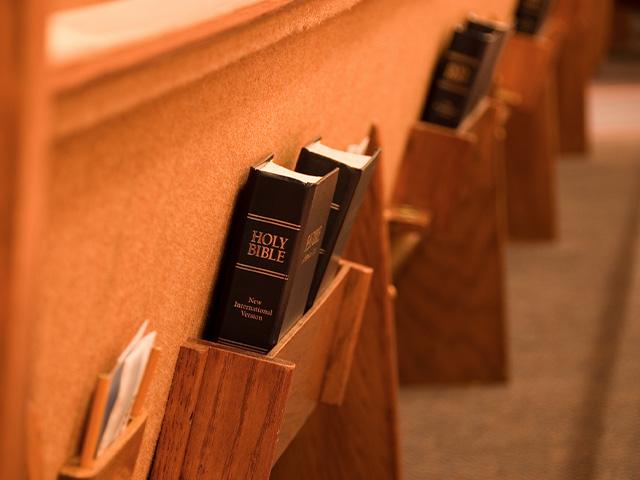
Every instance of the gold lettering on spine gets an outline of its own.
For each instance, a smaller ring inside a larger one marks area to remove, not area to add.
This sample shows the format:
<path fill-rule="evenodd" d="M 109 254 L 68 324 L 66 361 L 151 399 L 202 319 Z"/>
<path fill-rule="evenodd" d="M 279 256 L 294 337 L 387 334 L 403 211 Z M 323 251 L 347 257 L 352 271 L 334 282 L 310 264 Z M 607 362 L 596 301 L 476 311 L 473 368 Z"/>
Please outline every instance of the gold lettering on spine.
<path fill-rule="evenodd" d="M 247 251 L 247 255 L 254 257 L 263 258 L 270 261 L 280 263 L 284 263 L 286 252 L 286 247 L 289 240 L 288 238 L 259 230 L 253 230 Z"/>
<path fill-rule="evenodd" d="M 322 234 L 324 225 L 322 225 L 316 229 L 309 234 L 306 239 L 304 253 L 303 258 L 301 263 L 304 263 L 315 255 L 319 249 L 322 238 Z"/>
<path fill-rule="evenodd" d="M 453 62 L 449 62 L 446 66 L 443 74 L 444 78 L 454 82 L 461 83 L 465 83 L 469 82 L 471 74 L 471 70 L 468 66 L 461 63 Z"/>

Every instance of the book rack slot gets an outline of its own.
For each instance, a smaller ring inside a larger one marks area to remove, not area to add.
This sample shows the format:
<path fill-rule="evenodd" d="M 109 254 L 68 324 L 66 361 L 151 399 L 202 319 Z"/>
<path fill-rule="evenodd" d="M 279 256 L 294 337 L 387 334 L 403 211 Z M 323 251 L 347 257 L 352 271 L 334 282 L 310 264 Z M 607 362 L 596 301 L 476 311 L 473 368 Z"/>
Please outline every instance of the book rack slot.
<path fill-rule="evenodd" d="M 147 414 L 142 414 L 133 418 L 123 433 L 95 461 L 92 467 L 80 467 L 79 462 L 79 457 L 75 457 L 63 467 L 58 476 L 59 480 L 77 480 L 81 479 L 92 480 L 126 480 L 131 478 L 138 456 L 147 419 Z"/>
<path fill-rule="evenodd" d="M 397 417 L 397 375 L 395 325 L 391 300 L 388 293 L 390 281 L 389 238 L 384 213 L 385 198 L 383 189 L 384 163 L 381 159 L 376 167 L 372 181 L 354 224 L 345 257 L 352 261 L 373 266 L 370 291 L 365 306 L 363 323 L 355 349 L 351 374 L 341 406 L 320 404 L 275 465 L 271 474 L 271 480 L 285 480 L 303 478 L 307 480 L 348 480 L 374 478 L 400 480 L 400 460 Z M 374 126 L 370 135 L 370 154 L 381 146 L 377 130 Z"/>
<path fill-rule="evenodd" d="M 520 102 L 509 102 L 510 113 L 506 127 L 505 152 L 508 229 L 510 238 L 517 240 L 550 240 L 556 237 L 557 228 L 556 184 L 557 122 L 555 103 L 556 95 L 553 72 L 557 50 L 555 46 L 561 37 L 559 30 L 554 30 L 549 37 L 515 34 L 507 43 L 500 67 L 501 88 L 514 93 L 520 98 Z"/>
<path fill-rule="evenodd" d="M 410 205 L 429 212 L 432 218 L 427 235 L 421 239 L 412 256 L 397 273 L 394 280 L 397 289 L 396 310 L 400 381 L 406 383 L 478 381 L 498 381 L 506 379 L 505 320 L 503 274 L 504 206 L 500 183 L 503 175 L 497 150 L 497 141 L 504 115 L 486 98 L 460 132 L 419 123 L 412 130 L 401 168 L 393 201 L 395 205 Z"/>
<path fill-rule="evenodd" d="M 268 355 L 259 355 L 204 341 L 192 341 L 181 347 L 168 400 L 151 476 L 155 479 L 196 479 L 205 478 L 268 479 L 273 465 L 297 434 L 319 403 L 339 405 L 344 395 L 371 277 L 371 269 L 346 261 L 330 286 L 306 315 L 285 335 Z"/>

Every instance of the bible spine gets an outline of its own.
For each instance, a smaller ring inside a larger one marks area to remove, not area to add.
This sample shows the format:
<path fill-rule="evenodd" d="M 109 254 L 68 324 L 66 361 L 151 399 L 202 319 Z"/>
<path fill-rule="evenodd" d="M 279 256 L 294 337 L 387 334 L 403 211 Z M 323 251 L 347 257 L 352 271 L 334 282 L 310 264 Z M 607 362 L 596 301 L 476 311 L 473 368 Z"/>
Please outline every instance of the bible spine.
<path fill-rule="evenodd" d="M 479 20 L 469 19 L 467 22 L 467 29 L 478 31 L 478 32 L 492 35 L 494 38 L 488 47 L 477 75 L 477 78 L 471 92 L 464 114 L 465 115 L 469 114 L 475 108 L 482 98 L 488 94 L 492 83 L 496 67 L 507 40 L 509 32 L 509 27 L 501 25 L 492 25 Z"/>
<path fill-rule="evenodd" d="M 376 152 L 362 169 L 351 167 L 345 164 L 302 148 L 296 167 L 296 171 L 312 175 L 324 175 L 336 168 L 339 169 L 338 179 L 327 223 L 326 232 L 323 240 L 317 265 L 309 293 L 306 308 L 311 308 L 317 296 L 323 292 L 335 275 L 339 267 L 339 261 L 347 242 L 351 228 L 370 182 L 379 152 Z"/>
<path fill-rule="evenodd" d="M 227 253 L 219 280 L 220 292 L 209 312 L 208 325 L 215 325 L 213 332 L 205 334 L 223 343 L 264 353 L 270 350 L 277 342 L 280 335 L 302 316 L 306 298 L 311 281 L 337 175 L 328 175 L 317 184 L 310 184 L 264 172 L 252 166 L 247 183 L 239 198 L 227 244 Z"/>
<path fill-rule="evenodd" d="M 519 32 L 533 35 L 536 34 L 544 22 L 549 5 L 549 0 L 521 0 L 516 11 L 516 30 Z"/>
<path fill-rule="evenodd" d="M 475 31 L 458 29 L 455 32 L 450 46 L 443 55 L 436 68 L 425 108 L 422 116 L 422 120 L 451 128 L 457 128 L 464 116 L 468 100 L 484 55 L 488 45 L 492 40 L 491 35 Z"/>

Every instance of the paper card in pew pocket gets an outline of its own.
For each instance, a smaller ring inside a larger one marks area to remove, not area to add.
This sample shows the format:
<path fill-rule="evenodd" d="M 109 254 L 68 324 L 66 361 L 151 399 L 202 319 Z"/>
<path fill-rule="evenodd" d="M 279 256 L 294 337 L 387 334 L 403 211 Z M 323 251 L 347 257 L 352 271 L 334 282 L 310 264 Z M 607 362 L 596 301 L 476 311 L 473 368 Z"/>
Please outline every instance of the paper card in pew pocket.
<path fill-rule="evenodd" d="M 98 458 L 104 451 L 122 432 L 128 423 L 130 412 L 147 364 L 149 356 L 155 340 L 156 332 L 151 332 L 138 341 L 128 353 L 122 362 L 118 393 L 113 407 L 109 413 L 106 427 L 100 440 L 97 454 Z"/>
<path fill-rule="evenodd" d="M 104 435 L 108 420 L 117 398 L 119 389 L 123 363 L 125 358 L 143 337 L 148 325 L 148 320 L 145 320 L 141 325 L 132 339 L 119 356 L 115 365 L 111 372 L 112 381 L 109 389 L 107 402 L 102 419 L 98 441 L 98 447 L 100 444 L 100 440 Z"/>
<path fill-rule="evenodd" d="M 123 351 L 118 358 L 118 364 L 122 364 L 124 360 L 138 344 L 143 337 L 146 331 L 148 324 L 148 320 L 145 320 L 141 325 L 133 338 Z"/>
<path fill-rule="evenodd" d="M 121 381 L 121 391 L 125 391 L 126 395 L 126 402 L 123 415 L 115 435 L 114 440 L 124 431 L 131 417 L 131 411 L 140 388 L 141 383 L 148 364 L 151 352 L 155 342 L 156 332 L 151 332 L 140 340 L 139 344 L 126 359 L 123 369 L 123 375 Z M 127 375 L 127 366 L 132 364 L 131 375 Z"/>

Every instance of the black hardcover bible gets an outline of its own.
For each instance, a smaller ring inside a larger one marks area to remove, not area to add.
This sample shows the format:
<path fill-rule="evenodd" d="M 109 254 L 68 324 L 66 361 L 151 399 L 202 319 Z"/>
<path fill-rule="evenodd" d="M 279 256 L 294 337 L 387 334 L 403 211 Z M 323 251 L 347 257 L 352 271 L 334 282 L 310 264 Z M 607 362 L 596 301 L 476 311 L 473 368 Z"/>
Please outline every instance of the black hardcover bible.
<path fill-rule="evenodd" d="M 484 56 L 489 46 L 494 39 L 493 35 L 473 30 L 457 28 L 454 33 L 451 43 L 439 61 L 434 74 L 426 104 L 422 116 L 422 120 L 451 128 L 457 128 L 464 117 L 469 98 Z"/>
<path fill-rule="evenodd" d="M 484 96 L 488 94 L 497 64 L 499 60 L 511 30 L 511 26 L 505 23 L 487 20 L 481 18 L 472 14 L 468 17 L 466 26 L 467 30 L 474 30 L 483 33 L 492 35 L 494 39 L 490 44 L 482 60 L 477 76 L 476 80 L 469 97 L 464 115 L 470 113 Z"/>
<path fill-rule="evenodd" d="M 227 244 L 224 262 L 218 282 L 220 289 L 209 311 L 207 337 L 226 344 L 267 353 L 277 342 L 281 334 L 285 332 L 303 315 L 319 252 L 338 176 L 338 170 L 329 171 L 323 176 L 305 175 L 278 165 L 268 160 L 250 169 L 249 178 L 238 199 Z"/>
<path fill-rule="evenodd" d="M 326 232 L 323 240 L 318 262 L 307 300 L 307 309 L 311 307 L 317 297 L 326 287 L 334 277 L 338 269 L 340 259 L 347 242 L 350 231 L 371 179 L 378 156 L 379 151 L 370 156 L 347 152 L 331 148 L 318 141 L 304 147 L 301 151 L 296 167 L 296 171 L 312 175 L 324 175 L 336 168 L 340 169 L 338 179 L 327 223 Z"/>
<path fill-rule="evenodd" d="M 536 34 L 544 22 L 547 13 L 549 9 L 550 0 L 520 0 L 515 14 L 516 30 L 519 32 L 533 35 Z"/>

